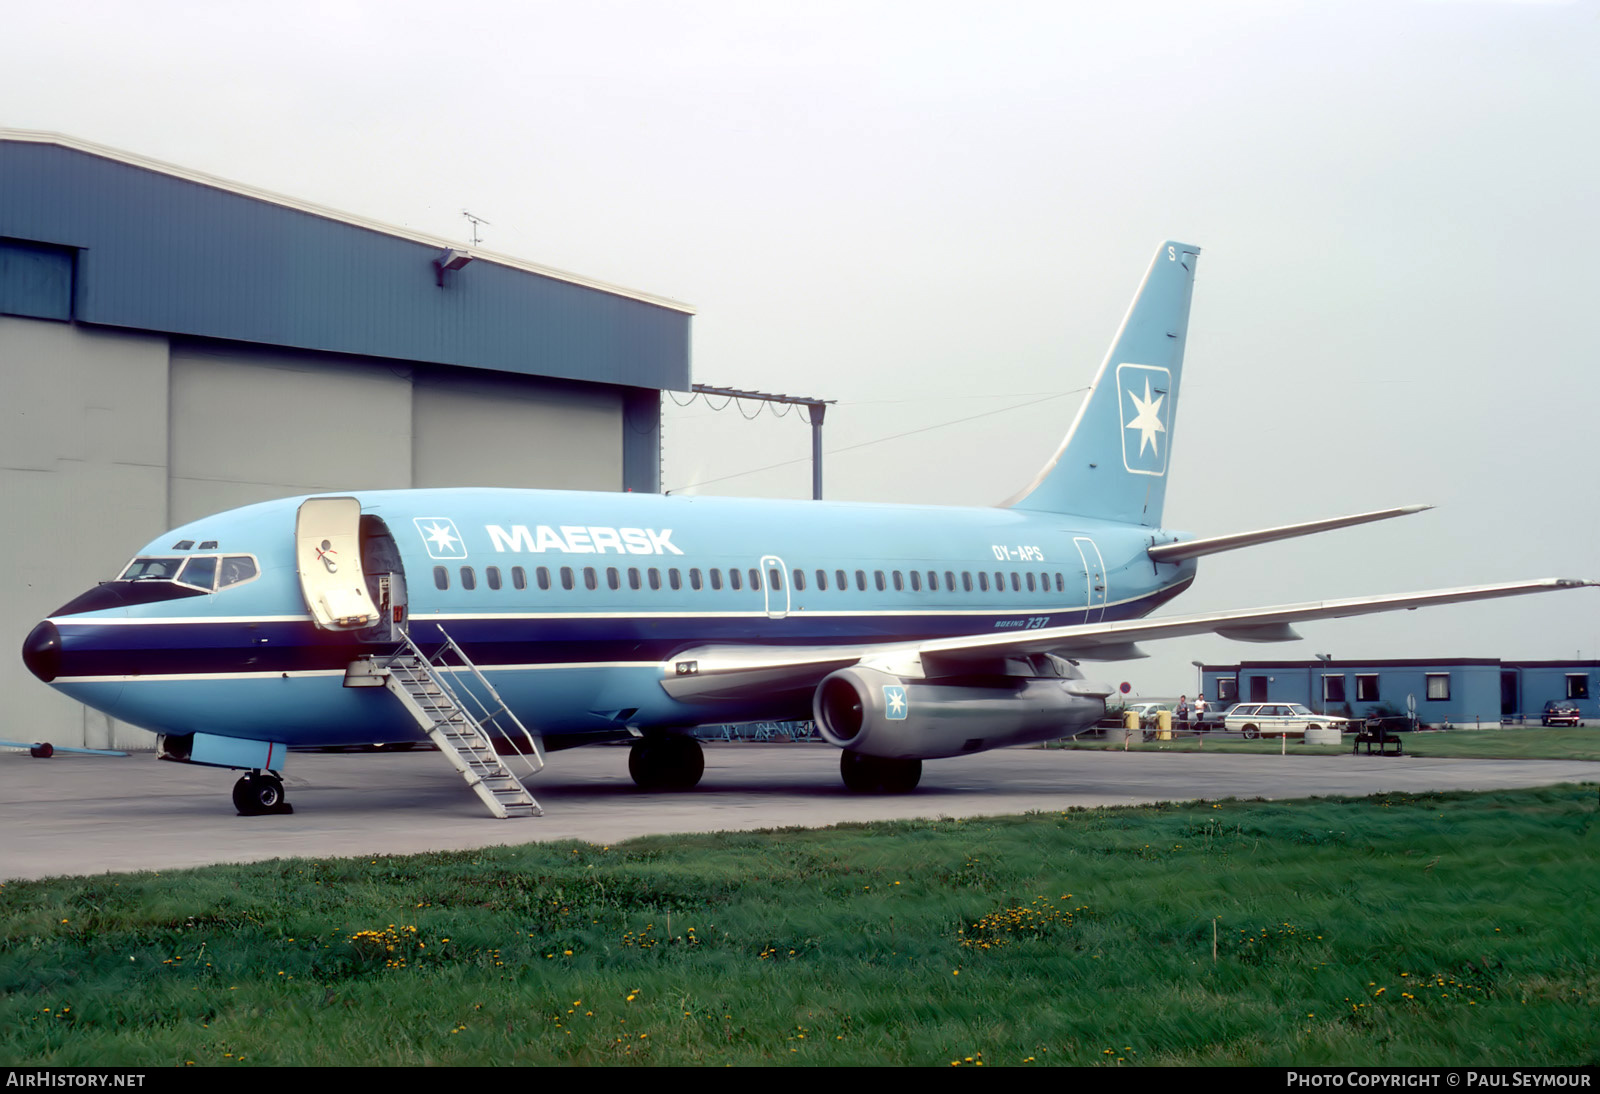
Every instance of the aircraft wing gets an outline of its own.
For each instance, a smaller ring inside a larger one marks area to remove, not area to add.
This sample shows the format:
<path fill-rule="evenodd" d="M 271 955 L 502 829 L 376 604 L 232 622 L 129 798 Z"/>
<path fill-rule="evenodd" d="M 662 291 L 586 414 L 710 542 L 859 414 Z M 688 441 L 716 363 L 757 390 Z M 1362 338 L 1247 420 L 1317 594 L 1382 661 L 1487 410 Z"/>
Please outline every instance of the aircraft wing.
<path fill-rule="evenodd" d="M 1291 624 L 1600 585 L 1594 581 L 1552 578 L 1409 593 L 1311 602 L 1223 612 L 1051 627 L 916 642 L 807 647 L 710 645 L 685 651 L 666 664 L 663 687 L 676 698 L 692 702 L 743 699 L 757 694 L 796 693 L 813 687 L 832 671 L 862 663 L 881 665 L 904 673 L 920 660 L 920 677 L 994 669 L 1004 659 L 1050 653 L 1077 660 L 1118 660 L 1145 656 L 1136 643 L 1212 633 L 1240 641 L 1287 641 L 1299 638 Z"/>
<path fill-rule="evenodd" d="M 1048 628 L 1022 632 L 929 641 L 918 645 L 924 664 L 960 666 L 965 661 L 1005 654 L 1052 653 L 1085 661 L 1125 659 L 1138 642 L 1210 634 L 1241 641 L 1269 642 L 1299 639 L 1291 624 L 1576 588 L 1599 584 L 1587 580 L 1550 578 L 1527 581 L 1378 596 L 1309 602 L 1253 609 Z"/>

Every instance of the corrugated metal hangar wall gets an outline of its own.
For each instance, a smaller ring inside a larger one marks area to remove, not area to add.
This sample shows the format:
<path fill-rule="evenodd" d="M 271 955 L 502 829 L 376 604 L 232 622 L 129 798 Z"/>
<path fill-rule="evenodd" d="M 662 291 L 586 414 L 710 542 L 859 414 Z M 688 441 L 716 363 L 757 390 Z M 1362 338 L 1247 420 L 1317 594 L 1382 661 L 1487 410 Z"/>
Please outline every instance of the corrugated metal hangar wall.
<path fill-rule="evenodd" d="M 0 738 L 103 747 L 146 747 L 154 738 L 71 702 L 32 678 L 16 653 L 33 623 L 96 581 L 108 579 L 152 536 L 198 516 L 262 500 L 310 492 L 417 486 L 498 486 L 651 491 L 659 489 L 659 392 L 689 389 L 689 307 L 476 250 L 461 269 L 441 271 L 436 260 L 458 246 L 56 135 L 0 130 L 0 488 L 8 533 L 0 538 L 1 687 L 7 697 Z"/>

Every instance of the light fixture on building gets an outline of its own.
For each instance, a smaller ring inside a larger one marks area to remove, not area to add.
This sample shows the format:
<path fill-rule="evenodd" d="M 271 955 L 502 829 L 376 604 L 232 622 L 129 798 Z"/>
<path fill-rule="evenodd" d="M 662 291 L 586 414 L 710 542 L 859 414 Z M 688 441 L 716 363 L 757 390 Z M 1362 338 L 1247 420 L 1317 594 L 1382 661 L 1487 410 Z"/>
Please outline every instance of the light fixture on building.
<path fill-rule="evenodd" d="M 437 285 L 442 288 L 445 282 L 445 273 L 459 271 L 474 260 L 472 255 L 468 251 L 452 248 L 446 250 L 443 254 L 433 260 L 436 271 Z"/>

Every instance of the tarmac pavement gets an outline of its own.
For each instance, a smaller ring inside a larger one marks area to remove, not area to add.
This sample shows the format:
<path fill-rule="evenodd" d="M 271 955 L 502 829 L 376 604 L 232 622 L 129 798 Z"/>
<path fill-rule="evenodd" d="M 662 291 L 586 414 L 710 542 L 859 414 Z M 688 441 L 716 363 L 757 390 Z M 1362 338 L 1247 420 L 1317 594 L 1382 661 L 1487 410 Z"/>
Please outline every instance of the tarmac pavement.
<path fill-rule="evenodd" d="M 157 761 L 149 752 L 122 758 L 59 754 L 48 760 L 33 759 L 24 751 L 0 751 L 0 880 L 178 868 L 279 858 L 393 854 L 570 839 L 607 844 L 642 835 L 831 825 L 846 821 L 1009 814 L 1081 807 L 1229 797 L 1279 799 L 1408 791 L 1519 788 L 1566 782 L 1600 783 L 1600 764 L 1574 761 L 1421 759 L 1416 757 L 1255 755 L 1014 749 L 925 763 L 922 785 L 909 796 L 857 796 L 842 788 L 837 749 L 820 744 L 706 744 L 706 775 L 696 791 L 645 794 L 627 776 L 627 748 L 599 746 L 557 753 L 527 783 L 546 811 L 542 819 L 494 820 L 442 756 L 434 752 L 292 753 L 283 775 L 294 815 L 239 817 L 228 798 L 236 772 Z"/>

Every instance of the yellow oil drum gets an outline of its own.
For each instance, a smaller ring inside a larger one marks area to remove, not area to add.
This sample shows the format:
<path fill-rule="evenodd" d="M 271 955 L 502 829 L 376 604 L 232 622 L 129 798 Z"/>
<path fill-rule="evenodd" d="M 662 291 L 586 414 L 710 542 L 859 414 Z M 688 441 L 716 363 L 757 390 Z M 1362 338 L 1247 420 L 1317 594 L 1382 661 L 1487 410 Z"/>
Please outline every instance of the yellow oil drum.
<path fill-rule="evenodd" d="M 1158 711 L 1156 715 L 1157 723 L 1157 732 L 1156 736 L 1158 740 L 1173 740 L 1172 723 L 1173 715 L 1171 711 L 1163 709 Z"/>

